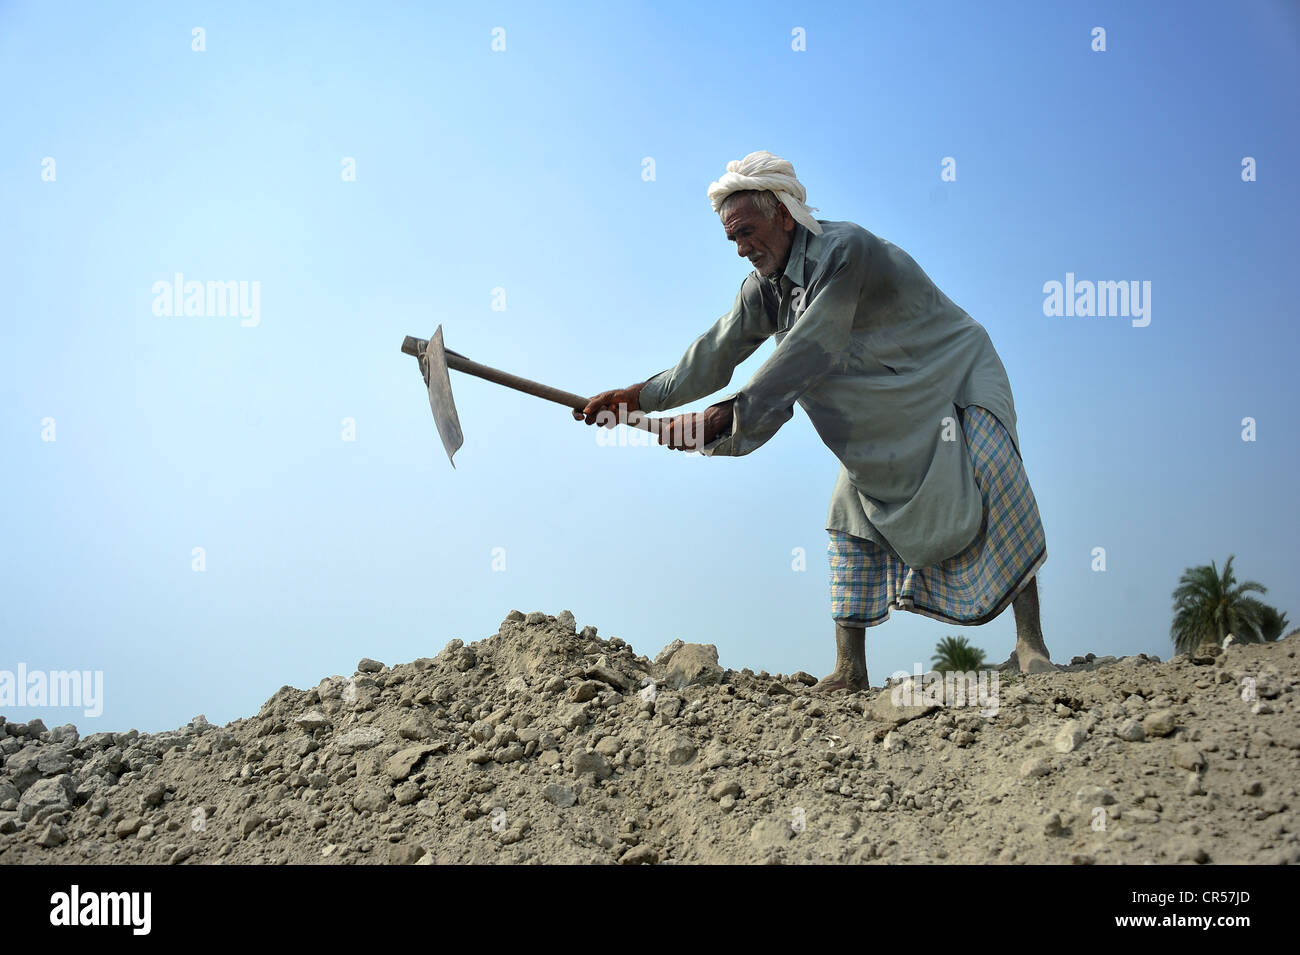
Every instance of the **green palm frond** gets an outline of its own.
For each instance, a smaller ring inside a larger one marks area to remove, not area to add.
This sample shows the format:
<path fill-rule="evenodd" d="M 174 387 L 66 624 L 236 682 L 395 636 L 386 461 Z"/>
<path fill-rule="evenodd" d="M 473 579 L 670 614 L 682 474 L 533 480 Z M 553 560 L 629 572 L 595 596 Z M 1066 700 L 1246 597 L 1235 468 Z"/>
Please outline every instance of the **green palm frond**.
<path fill-rule="evenodd" d="M 1285 613 L 1281 613 L 1274 607 L 1252 597 L 1245 599 L 1255 610 L 1259 628 L 1258 640 L 1253 639 L 1245 642 L 1276 642 L 1286 630 L 1289 622 Z"/>
<path fill-rule="evenodd" d="M 934 670 L 941 672 L 965 672 L 979 670 L 984 666 L 985 655 L 983 650 L 971 645 L 965 637 L 946 637 L 937 643 L 935 655 L 931 658 Z"/>
<path fill-rule="evenodd" d="M 1266 593 L 1266 587 L 1255 581 L 1238 582 L 1232 568 L 1235 555 L 1230 555 L 1221 573 L 1213 562 L 1208 566 L 1193 567 L 1186 570 L 1173 594 L 1174 610 L 1171 637 L 1176 653 L 1192 653 L 1205 642 L 1221 643 L 1230 632 L 1240 642 L 1262 642 L 1266 632 L 1261 614 L 1264 604 L 1248 595 L 1252 592 Z"/>

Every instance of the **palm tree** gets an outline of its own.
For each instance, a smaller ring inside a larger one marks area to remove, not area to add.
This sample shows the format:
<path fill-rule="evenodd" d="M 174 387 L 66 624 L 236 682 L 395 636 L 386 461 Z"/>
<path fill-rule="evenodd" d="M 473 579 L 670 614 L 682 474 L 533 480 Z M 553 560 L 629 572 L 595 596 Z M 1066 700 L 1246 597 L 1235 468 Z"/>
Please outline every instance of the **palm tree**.
<path fill-rule="evenodd" d="M 1186 569 L 1174 593 L 1174 617 L 1171 629 L 1171 637 L 1176 653 L 1192 653 L 1205 642 L 1221 643 L 1229 633 L 1242 642 L 1258 642 L 1261 638 L 1260 602 L 1248 596 L 1249 592 L 1267 593 L 1266 588 L 1254 581 L 1237 582 L 1231 566 L 1235 555 L 1230 555 L 1220 575 L 1214 563 Z"/>
<path fill-rule="evenodd" d="M 984 651 L 969 644 L 966 637 L 947 637 L 938 642 L 932 662 L 934 669 L 939 672 L 966 672 L 978 670 L 984 666 Z"/>
<path fill-rule="evenodd" d="M 1247 637 L 1241 642 L 1277 642 L 1288 625 L 1287 615 L 1278 611 L 1277 609 L 1254 598 L 1246 598 L 1256 608 L 1260 630 L 1258 635 L 1252 633 Z"/>

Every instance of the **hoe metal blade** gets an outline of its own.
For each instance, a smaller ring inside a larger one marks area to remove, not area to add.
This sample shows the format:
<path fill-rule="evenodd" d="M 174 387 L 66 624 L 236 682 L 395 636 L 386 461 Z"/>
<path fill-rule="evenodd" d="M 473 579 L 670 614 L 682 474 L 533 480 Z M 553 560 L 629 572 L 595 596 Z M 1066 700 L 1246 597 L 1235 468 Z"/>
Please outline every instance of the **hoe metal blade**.
<path fill-rule="evenodd" d="M 463 444 L 464 440 L 452 393 L 441 325 L 439 325 L 420 356 L 420 365 L 427 384 L 430 404 L 438 431 L 450 462 L 454 468 L 454 454 Z"/>

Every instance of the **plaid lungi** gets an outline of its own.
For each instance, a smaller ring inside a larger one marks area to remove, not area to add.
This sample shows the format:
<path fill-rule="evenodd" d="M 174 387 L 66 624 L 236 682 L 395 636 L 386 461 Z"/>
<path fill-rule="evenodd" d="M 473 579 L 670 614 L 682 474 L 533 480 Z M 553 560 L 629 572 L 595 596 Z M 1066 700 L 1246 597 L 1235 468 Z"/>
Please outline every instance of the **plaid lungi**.
<path fill-rule="evenodd" d="M 1045 537 L 1036 503 L 1015 444 L 997 418 L 984 408 L 973 405 L 958 411 L 984 507 L 980 529 L 973 542 L 956 556 L 922 569 L 908 567 L 892 550 L 865 539 L 831 529 L 828 550 L 830 565 L 832 616 L 840 625 L 871 628 L 887 620 L 892 609 L 906 610 L 959 626 L 985 624 L 999 615 L 1040 569 L 1046 558 Z"/>

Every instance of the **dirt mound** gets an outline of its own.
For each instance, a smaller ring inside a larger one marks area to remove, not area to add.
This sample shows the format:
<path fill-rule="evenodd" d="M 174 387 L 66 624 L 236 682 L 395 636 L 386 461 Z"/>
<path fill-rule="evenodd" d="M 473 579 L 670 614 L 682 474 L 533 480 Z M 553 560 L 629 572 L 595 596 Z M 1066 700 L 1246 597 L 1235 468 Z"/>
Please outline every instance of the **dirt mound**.
<path fill-rule="evenodd" d="M 1079 658 L 1062 672 L 1028 677 L 996 672 L 960 706 L 948 684 L 913 679 L 881 690 L 822 698 L 809 692 L 809 677 L 723 669 L 714 648 L 675 642 L 651 661 L 621 640 L 578 629 L 572 615 L 511 612 L 496 635 L 467 645 L 453 640 L 438 656 L 391 667 L 366 658 L 352 677 L 333 676 L 308 691 L 284 686 L 254 716 L 217 728 L 200 716 L 176 732 L 77 734 L 74 726 L 0 723 L 0 863 L 624 862 L 1300 862 L 1296 809 L 1300 770 L 1300 716 L 1294 641 L 1238 647 L 1205 659 Z"/>

